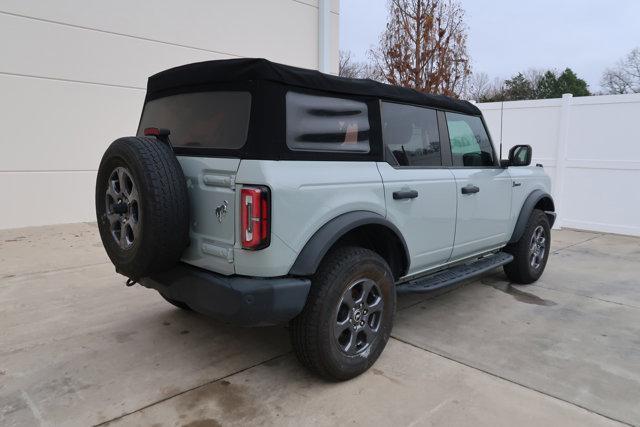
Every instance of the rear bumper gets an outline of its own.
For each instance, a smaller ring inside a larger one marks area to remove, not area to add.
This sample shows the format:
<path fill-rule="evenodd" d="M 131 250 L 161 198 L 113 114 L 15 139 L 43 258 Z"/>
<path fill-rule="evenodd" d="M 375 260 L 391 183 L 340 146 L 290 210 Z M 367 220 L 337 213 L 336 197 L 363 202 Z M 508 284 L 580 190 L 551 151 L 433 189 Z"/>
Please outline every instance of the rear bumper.
<path fill-rule="evenodd" d="M 270 325 L 289 321 L 301 312 L 306 301 L 310 285 L 310 280 L 290 277 L 266 278 L 258 278 L 242 276 L 225 276 L 181 263 L 169 270 L 140 280 L 143 286 L 154 289 L 169 298 L 186 303 L 193 310 L 226 322 L 247 326 Z"/>

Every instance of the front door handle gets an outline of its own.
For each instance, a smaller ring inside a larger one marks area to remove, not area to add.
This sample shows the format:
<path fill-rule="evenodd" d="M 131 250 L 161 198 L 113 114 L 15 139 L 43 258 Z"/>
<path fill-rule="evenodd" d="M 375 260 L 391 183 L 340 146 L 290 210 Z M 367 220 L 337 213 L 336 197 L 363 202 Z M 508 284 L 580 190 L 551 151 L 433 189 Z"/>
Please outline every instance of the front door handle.
<path fill-rule="evenodd" d="M 469 184 L 461 189 L 462 194 L 472 194 L 477 193 L 480 191 L 479 187 Z"/>
<path fill-rule="evenodd" d="M 413 199 L 418 197 L 418 191 L 414 190 L 403 190 L 399 191 L 394 191 L 393 194 L 393 198 L 394 200 L 407 199 Z"/>

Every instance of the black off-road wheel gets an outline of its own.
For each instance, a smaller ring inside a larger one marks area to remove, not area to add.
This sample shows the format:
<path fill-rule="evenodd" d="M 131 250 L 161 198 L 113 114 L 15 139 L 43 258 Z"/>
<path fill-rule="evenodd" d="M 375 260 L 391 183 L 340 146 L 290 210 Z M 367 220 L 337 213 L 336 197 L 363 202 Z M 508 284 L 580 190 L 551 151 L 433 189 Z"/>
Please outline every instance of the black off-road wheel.
<path fill-rule="evenodd" d="M 186 183 L 181 167 L 169 145 L 155 138 L 145 137 L 125 137 L 114 141 L 105 152 L 98 170 L 95 197 L 97 220 L 102 243 L 117 272 L 135 280 L 169 268 L 177 262 L 189 241 L 189 210 Z"/>
<path fill-rule="evenodd" d="M 546 214 L 543 211 L 535 209 L 532 213 L 522 236 L 517 242 L 506 247 L 505 251 L 513 255 L 514 259 L 511 263 L 507 264 L 503 267 L 506 275 L 512 282 L 519 284 L 529 284 L 538 280 L 544 271 L 550 251 L 550 228 L 549 221 Z"/>
<path fill-rule="evenodd" d="M 332 251 L 325 258 L 313 278 L 309 295 L 303 312 L 291 322 L 290 335 L 295 354 L 301 363 L 315 373 L 328 380 L 339 381 L 347 380 L 363 373 L 376 361 L 386 345 L 392 328 L 396 302 L 393 275 L 386 261 L 373 251 L 358 247 L 343 247 Z"/>

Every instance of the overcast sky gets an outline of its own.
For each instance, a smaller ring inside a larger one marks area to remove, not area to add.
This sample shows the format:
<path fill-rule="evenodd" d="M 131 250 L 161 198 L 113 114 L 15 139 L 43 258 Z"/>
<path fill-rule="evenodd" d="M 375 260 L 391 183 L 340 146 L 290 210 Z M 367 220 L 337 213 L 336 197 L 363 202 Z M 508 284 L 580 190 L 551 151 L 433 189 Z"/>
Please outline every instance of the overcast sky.
<path fill-rule="evenodd" d="M 474 71 L 484 71 L 491 77 L 507 78 L 516 73 L 531 68 L 546 68 L 562 69 L 569 67 L 588 82 L 591 90 L 599 90 L 600 77 L 604 69 L 613 64 L 635 47 L 640 47 L 640 0 L 537 0 L 533 1 L 511 0 L 460 0 L 466 12 L 465 19 L 468 26 L 468 46 Z M 365 60 L 369 48 L 377 43 L 386 22 L 386 10 L 387 0 L 340 0 L 340 49 L 351 50 L 359 60 Z"/>

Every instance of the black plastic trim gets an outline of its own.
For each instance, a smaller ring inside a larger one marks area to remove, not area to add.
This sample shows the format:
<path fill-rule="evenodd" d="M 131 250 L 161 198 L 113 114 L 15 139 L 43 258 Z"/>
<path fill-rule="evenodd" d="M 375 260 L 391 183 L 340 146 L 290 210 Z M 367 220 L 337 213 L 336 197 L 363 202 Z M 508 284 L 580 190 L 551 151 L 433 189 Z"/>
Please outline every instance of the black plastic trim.
<path fill-rule="evenodd" d="M 513 255 L 503 252 L 497 252 L 495 254 L 483 257 L 476 260 L 448 268 L 427 276 L 421 277 L 402 284 L 398 285 L 396 289 L 398 294 L 421 293 L 428 292 L 453 285 L 487 272 L 513 261 Z"/>
<path fill-rule="evenodd" d="M 392 195 L 394 200 L 407 199 L 412 199 L 417 198 L 419 194 L 417 190 L 405 190 L 403 191 L 394 191 Z"/>
<path fill-rule="evenodd" d="M 524 202 L 522 207 L 509 243 L 514 243 L 519 240 L 524 232 L 528 221 L 537 203 L 544 198 L 549 198 L 553 205 L 553 198 L 547 193 L 538 189 L 531 192 Z M 552 211 L 546 213 L 550 223 L 550 227 L 552 227 L 555 220 L 555 213 Z"/>
<path fill-rule="evenodd" d="M 164 272 L 140 279 L 140 283 L 145 287 L 155 289 L 168 298 L 183 302 L 195 311 L 223 321 L 244 326 L 258 326 L 278 324 L 291 320 L 302 311 L 310 288 L 310 280 L 305 278 L 284 277 L 270 278 L 258 278 L 236 275 L 226 276 L 181 263 Z"/>
<path fill-rule="evenodd" d="M 323 258 L 336 241 L 350 231 L 360 226 L 372 224 L 382 225 L 389 229 L 397 236 L 403 247 L 405 263 L 404 267 L 399 276 L 405 275 L 409 268 L 410 258 L 409 251 L 406 242 L 398 228 L 384 217 L 376 213 L 368 211 L 355 211 L 343 214 L 331 220 L 321 227 L 310 239 L 299 254 L 289 272 L 290 275 L 303 276 L 309 276 L 314 274 Z"/>
<path fill-rule="evenodd" d="M 442 162 L 443 166 L 448 167 L 453 166 L 453 159 L 448 130 L 448 126 L 446 120 L 446 112 L 438 109 L 437 116 L 440 142 L 441 150 Z"/>

